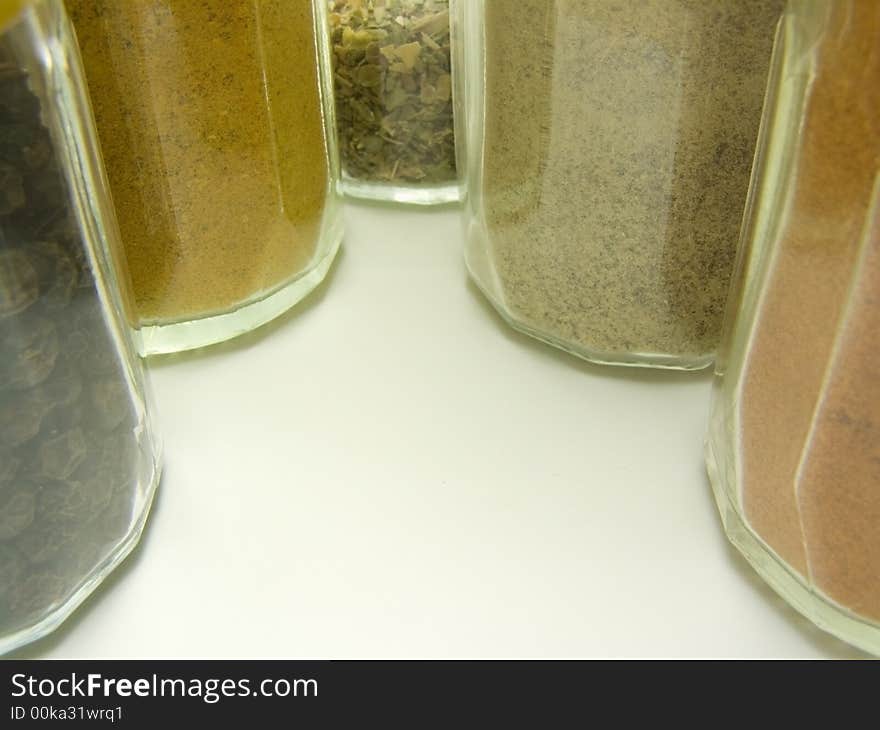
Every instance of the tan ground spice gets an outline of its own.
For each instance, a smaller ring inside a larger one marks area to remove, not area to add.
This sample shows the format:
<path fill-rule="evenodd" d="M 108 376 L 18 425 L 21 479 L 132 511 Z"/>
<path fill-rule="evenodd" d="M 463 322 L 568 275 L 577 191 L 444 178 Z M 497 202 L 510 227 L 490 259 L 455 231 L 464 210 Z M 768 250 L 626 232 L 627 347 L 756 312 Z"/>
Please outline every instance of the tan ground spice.
<path fill-rule="evenodd" d="M 488 242 L 505 307 L 514 319 L 584 354 L 617 360 L 620 353 L 676 356 L 682 365 L 707 364 L 716 349 L 749 181 L 775 27 L 783 6 L 782 0 L 646 0 L 637 3 L 602 0 L 490 0 L 485 4 L 486 108 L 481 194 Z"/>
<path fill-rule="evenodd" d="M 880 618 L 880 394 L 876 373 L 876 353 L 880 275 L 876 220 L 871 238 L 865 243 L 865 222 L 875 201 L 875 184 L 880 166 L 880 7 L 874 0 L 850 0 L 830 4 L 826 31 L 815 51 L 815 76 L 804 108 L 797 174 L 790 211 L 780 236 L 744 367 L 740 409 L 743 505 L 749 525 L 789 564 L 835 600 L 873 618 Z M 854 285 L 852 303 L 847 312 L 848 294 Z"/>
<path fill-rule="evenodd" d="M 316 67 L 316 51 L 311 2 L 274 0 L 67 0 L 79 39 L 108 174 L 133 281 L 135 297 L 142 324 L 162 324 L 230 311 L 275 290 L 307 269 L 315 251 L 327 188 L 328 168 Z"/>

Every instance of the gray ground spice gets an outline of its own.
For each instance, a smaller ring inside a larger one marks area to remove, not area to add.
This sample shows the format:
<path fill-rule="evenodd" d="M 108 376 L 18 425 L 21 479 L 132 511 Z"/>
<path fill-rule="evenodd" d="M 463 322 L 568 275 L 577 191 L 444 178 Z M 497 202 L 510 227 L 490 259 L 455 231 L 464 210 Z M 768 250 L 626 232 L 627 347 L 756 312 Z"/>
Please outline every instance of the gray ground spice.
<path fill-rule="evenodd" d="M 514 320 L 585 356 L 614 361 L 636 355 L 669 355 L 681 366 L 706 363 L 715 350 L 745 202 L 776 22 L 781 14 L 783 0 L 648 0 L 634 4 L 596 0 L 487 0 L 485 9 L 486 91 L 482 201 L 486 234 L 505 306 Z"/>

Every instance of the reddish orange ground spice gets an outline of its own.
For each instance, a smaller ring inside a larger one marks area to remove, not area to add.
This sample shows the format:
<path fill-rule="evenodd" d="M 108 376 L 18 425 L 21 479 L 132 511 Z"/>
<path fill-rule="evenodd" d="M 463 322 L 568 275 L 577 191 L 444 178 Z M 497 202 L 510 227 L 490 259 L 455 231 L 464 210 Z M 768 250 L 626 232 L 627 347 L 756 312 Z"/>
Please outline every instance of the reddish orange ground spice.
<path fill-rule="evenodd" d="M 857 271 L 849 307 L 815 421 L 807 459 L 801 474 L 799 496 L 808 562 L 813 583 L 827 595 L 857 613 L 880 621 L 880 381 L 877 363 L 877 346 L 880 335 L 880 192 L 874 198 L 875 207 L 864 241 L 863 256 Z"/>
<path fill-rule="evenodd" d="M 875 372 L 880 275 L 876 219 L 867 239 L 865 231 L 875 201 L 880 153 L 880 5 L 872 0 L 843 0 L 828 6 L 827 27 L 815 51 L 815 75 L 805 104 L 792 201 L 758 313 L 750 351 L 744 365 L 740 416 L 742 444 L 742 493 L 745 516 L 751 527 L 782 559 L 831 598 L 864 615 L 880 619 L 880 393 Z"/>

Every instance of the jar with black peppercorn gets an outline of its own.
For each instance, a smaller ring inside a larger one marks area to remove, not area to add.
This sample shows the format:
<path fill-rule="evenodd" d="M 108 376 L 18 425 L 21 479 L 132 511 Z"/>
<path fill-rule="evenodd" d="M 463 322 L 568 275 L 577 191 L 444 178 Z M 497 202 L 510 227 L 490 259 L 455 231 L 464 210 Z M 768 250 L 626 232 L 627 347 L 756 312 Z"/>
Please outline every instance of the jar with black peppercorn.
<path fill-rule="evenodd" d="M 73 37 L 61 0 L 0 0 L 0 654 L 39 638 L 57 627 L 131 550 L 140 536 L 160 473 L 158 448 L 149 419 L 145 377 L 133 347 L 125 263 L 105 182 Z"/>

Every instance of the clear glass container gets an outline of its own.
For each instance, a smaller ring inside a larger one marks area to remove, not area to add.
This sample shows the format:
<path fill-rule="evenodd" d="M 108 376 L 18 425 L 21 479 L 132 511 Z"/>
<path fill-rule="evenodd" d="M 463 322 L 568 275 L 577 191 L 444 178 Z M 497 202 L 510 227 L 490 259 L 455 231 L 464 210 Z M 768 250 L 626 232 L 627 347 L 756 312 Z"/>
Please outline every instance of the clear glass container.
<path fill-rule="evenodd" d="M 457 202 L 461 194 L 456 168 L 452 94 L 453 90 L 450 50 L 449 0 L 326 0 L 330 11 L 329 24 L 343 190 L 350 197 L 390 202 L 427 205 Z"/>
<path fill-rule="evenodd" d="M 39 638 L 58 626 L 132 549 L 141 534 L 159 476 L 159 452 L 149 421 L 145 377 L 134 349 L 126 299 L 125 262 L 101 164 L 75 43 L 61 0 L 0 0 L 0 465 L 0 654 Z"/>
<path fill-rule="evenodd" d="M 743 237 L 719 358 L 706 452 L 709 473 L 727 535 L 754 567 L 791 605 L 829 632 L 865 650 L 880 654 L 880 381 L 876 374 L 880 328 L 880 3 L 860 0 L 792 0 L 781 23 Z"/>
<path fill-rule="evenodd" d="M 130 0 L 66 0 L 80 45 L 111 190 L 130 267 L 144 355 L 180 351 L 223 341 L 257 327 L 289 309 L 323 281 L 340 243 L 343 229 L 338 188 L 338 157 L 334 140 L 331 90 L 326 42 L 324 2 L 277 0 Z"/>
<path fill-rule="evenodd" d="M 784 0 L 646 0 L 637 3 L 602 0 L 453 0 L 453 59 L 458 72 L 455 105 L 460 163 L 466 177 L 466 260 L 473 279 L 511 326 L 593 362 L 686 369 L 707 367 L 716 352 L 758 131 L 775 29 Z"/>

